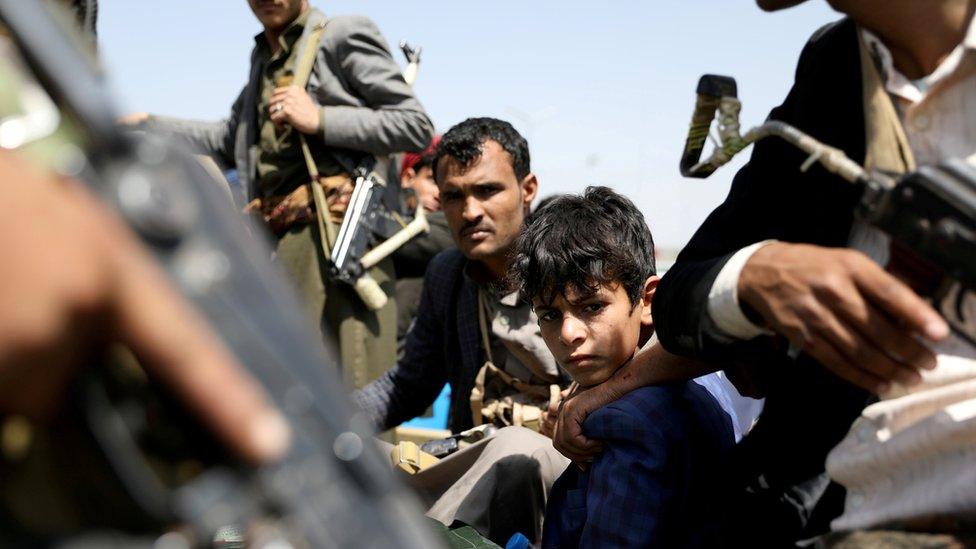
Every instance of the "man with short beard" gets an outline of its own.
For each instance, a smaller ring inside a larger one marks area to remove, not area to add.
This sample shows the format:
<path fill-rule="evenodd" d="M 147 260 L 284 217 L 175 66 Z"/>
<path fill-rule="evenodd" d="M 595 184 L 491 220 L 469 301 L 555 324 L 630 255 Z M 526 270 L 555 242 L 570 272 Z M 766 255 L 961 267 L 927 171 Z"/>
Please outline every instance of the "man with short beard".
<path fill-rule="evenodd" d="M 145 123 L 146 129 L 178 136 L 222 165 L 235 168 L 251 203 L 248 209 L 260 214 L 274 234 L 276 257 L 297 286 L 315 322 L 320 323 L 325 341 L 338 341 L 346 378 L 356 388 L 367 384 L 395 360 L 396 312 L 392 259 L 387 259 L 369 271 L 390 299 L 380 310 L 370 311 L 350 286 L 332 280 L 315 215 L 337 226 L 341 222 L 353 188 L 350 173 L 367 155 L 384 156 L 397 152 L 423 150 L 433 135 L 432 125 L 400 71 L 377 27 L 365 17 L 326 17 L 305 0 L 247 0 L 265 30 L 255 37 L 249 81 L 233 106 L 229 119 L 213 123 L 180 120 L 141 113 L 124 118 L 123 123 Z M 310 191 L 310 175 L 298 136 L 305 137 L 327 197 L 328 211 L 316 213 Z M 297 64 L 307 46 L 317 48 L 307 88 L 292 84 Z M 325 27 L 318 44 L 307 43 L 316 25 L 324 21 Z"/>
<path fill-rule="evenodd" d="M 354 400 L 379 430 L 391 428 L 422 413 L 433 402 L 446 382 L 451 384 L 449 427 L 455 434 L 475 426 L 471 398 L 479 370 L 489 360 L 507 374 L 532 385 L 567 385 L 569 381 L 544 343 L 534 312 L 507 283 L 510 256 L 538 189 L 537 177 L 531 172 L 528 143 L 508 122 L 490 118 L 473 118 L 461 122 L 444 134 L 431 163 L 439 190 L 441 206 L 457 248 L 437 254 L 427 269 L 417 316 L 406 338 L 404 356 L 389 371 L 354 395 Z M 421 486 L 421 497 L 429 507 L 428 515 L 448 525 L 458 521 L 469 525 L 502 546 L 518 531 L 534 541 L 540 538 L 545 499 L 553 482 L 569 462 L 553 449 L 549 438 L 522 427 L 506 427 L 485 442 L 474 460 L 459 452 L 442 464 L 459 468 L 451 474 L 439 474 L 438 487 Z M 483 329 L 478 317 L 483 311 L 485 321 Z"/>

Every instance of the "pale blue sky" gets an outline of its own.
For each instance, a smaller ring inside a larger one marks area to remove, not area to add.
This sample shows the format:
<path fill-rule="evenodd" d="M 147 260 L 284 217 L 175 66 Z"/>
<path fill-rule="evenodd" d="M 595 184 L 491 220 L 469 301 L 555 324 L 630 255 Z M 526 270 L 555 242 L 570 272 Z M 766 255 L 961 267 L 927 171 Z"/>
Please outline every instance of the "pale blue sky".
<path fill-rule="evenodd" d="M 819 0 L 776 14 L 763 13 L 749 0 L 652 0 L 620 2 L 498 0 L 494 2 L 434 0 L 428 2 L 323 0 L 312 3 L 328 14 L 362 14 L 373 18 L 393 48 L 402 39 L 423 47 L 423 60 L 416 91 L 440 133 L 468 116 L 493 116 L 509 120 L 529 138 L 533 169 L 539 175 L 541 195 L 582 190 L 588 184 L 606 184 L 631 197 L 645 213 L 659 247 L 677 248 L 683 245 L 711 209 L 722 201 L 741 158 L 707 180 L 685 180 L 678 174 L 678 161 L 689 121 L 698 77 L 705 72 L 733 75 L 738 81 L 744 127 L 759 123 L 788 91 L 800 49 L 815 28 L 840 17 Z M 243 0 L 101 0 L 99 27 L 101 50 L 125 109 L 208 119 L 223 118 L 246 79 L 249 52 L 260 27 Z M 394 57 L 404 64 L 398 48 Z"/>

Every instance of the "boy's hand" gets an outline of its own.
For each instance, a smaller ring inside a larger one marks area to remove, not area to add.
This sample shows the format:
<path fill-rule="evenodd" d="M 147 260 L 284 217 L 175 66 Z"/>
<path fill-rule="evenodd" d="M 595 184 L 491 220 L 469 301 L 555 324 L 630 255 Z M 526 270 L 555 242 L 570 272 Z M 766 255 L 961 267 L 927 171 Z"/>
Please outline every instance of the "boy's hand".
<path fill-rule="evenodd" d="M 563 399 L 557 410 L 553 432 L 553 446 L 561 453 L 570 459 L 581 468 L 585 468 L 602 449 L 602 443 L 587 438 L 583 435 L 582 428 L 583 423 L 588 415 L 600 407 L 616 400 L 620 396 L 615 394 L 606 382 L 591 388 L 581 389 L 575 384 L 569 389 L 576 389 Z"/>

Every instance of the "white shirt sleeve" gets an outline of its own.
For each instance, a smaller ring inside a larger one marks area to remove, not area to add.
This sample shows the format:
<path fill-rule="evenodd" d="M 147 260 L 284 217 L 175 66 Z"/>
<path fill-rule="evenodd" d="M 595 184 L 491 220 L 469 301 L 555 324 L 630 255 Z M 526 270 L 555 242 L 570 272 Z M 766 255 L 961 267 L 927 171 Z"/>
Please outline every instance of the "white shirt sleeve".
<path fill-rule="evenodd" d="M 719 334 L 733 339 L 746 340 L 771 333 L 769 331 L 755 324 L 746 317 L 739 304 L 737 293 L 738 280 L 742 269 L 751 256 L 759 249 L 776 240 L 767 240 L 750 245 L 741 249 L 728 260 L 716 278 L 709 292 L 707 312 Z"/>

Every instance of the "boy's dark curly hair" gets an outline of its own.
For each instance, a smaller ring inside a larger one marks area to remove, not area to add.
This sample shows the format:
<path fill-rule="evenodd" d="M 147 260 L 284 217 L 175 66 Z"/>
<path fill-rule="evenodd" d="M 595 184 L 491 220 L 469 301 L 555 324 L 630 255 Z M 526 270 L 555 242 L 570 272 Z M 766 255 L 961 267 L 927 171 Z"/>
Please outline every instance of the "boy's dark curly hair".
<path fill-rule="evenodd" d="M 518 241 L 511 271 L 512 283 L 519 289 L 523 299 L 530 300 L 539 297 L 545 303 L 551 303 L 557 295 L 565 296 L 570 289 L 583 298 L 597 291 L 601 285 L 618 283 L 623 286 L 633 306 L 638 303 L 647 278 L 656 274 L 653 237 L 641 213 L 631 201 L 606 187 L 588 187 L 582 195 L 566 195 L 557 197 L 534 213 Z"/>
<path fill-rule="evenodd" d="M 433 156 L 432 166 L 437 183 L 437 167 L 441 157 L 450 156 L 465 166 L 469 166 L 480 158 L 485 141 L 490 140 L 497 142 L 511 157 L 513 168 L 519 182 L 530 173 L 530 156 L 527 142 L 514 128 L 510 123 L 494 118 L 483 117 L 467 119 L 450 128 L 443 136 Z"/>

